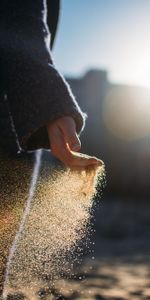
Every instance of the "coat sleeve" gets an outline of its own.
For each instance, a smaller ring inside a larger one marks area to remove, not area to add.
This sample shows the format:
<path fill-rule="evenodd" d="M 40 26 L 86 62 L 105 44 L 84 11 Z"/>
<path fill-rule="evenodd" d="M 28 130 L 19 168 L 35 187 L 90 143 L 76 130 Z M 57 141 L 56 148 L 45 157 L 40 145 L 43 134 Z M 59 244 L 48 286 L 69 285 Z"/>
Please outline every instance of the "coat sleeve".
<path fill-rule="evenodd" d="M 40 148 L 49 148 L 49 142 L 46 128 L 46 124 L 53 121 L 58 118 L 64 116 L 70 116 L 74 118 L 76 125 L 77 132 L 80 133 L 84 125 L 85 116 L 80 109 L 73 95 L 69 86 L 61 74 L 55 68 L 49 48 L 49 40 L 50 36 L 46 21 L 46 6 L 44 0 L 28 0 L 24 1 L 16 0 L 11 1 L 5 0 L 5 12 L 3 12 L 4 20 L 3 27 L 4 37 L 3 41 L 4 57 L 4 64 L 6 83 L 6 90 L 12 116 L 19 141 L 22 148 L 29 150 Z"/>

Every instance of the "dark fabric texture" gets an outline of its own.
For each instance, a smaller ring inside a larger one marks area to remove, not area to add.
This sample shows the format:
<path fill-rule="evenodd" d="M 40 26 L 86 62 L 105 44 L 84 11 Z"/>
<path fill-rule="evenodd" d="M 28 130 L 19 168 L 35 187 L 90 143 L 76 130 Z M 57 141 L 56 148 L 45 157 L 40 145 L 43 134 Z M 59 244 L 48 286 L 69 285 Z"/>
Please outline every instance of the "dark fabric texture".
<path fill-rule="evenodd" d="M 58 118 L 64 116 L 72 116 L 76 123 L 77 133 L 83 129 L 85 116 L 81 111 L 68 85 L 65 80 L 55 67 L 53 61 L 50 51 L 50 35 L 48 27 L 46 23 L 46 4 L 44 0 L 28 0 L 24 1 L 16 0 L 1 0 L 0 5 L 0 147 L 6 149 L 6 151 L 17 151 L 21 148 L 25 150 L 31 150 L 41 148 L 49 148 L 49 142 L 46 128 L 46 124 L 53 121 Z M 54 0 L 49 0 L 48 12 L 52 2 L 54 7 Z M 56 15 L 54 29 L 56 29 L 57 17 Z"/>

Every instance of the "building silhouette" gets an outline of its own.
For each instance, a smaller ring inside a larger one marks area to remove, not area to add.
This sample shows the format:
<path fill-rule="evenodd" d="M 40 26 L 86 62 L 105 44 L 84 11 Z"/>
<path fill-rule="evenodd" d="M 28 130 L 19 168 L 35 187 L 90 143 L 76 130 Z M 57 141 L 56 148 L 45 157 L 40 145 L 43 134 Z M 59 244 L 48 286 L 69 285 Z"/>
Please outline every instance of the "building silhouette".
<path fill-rule="evenodd" d="M 108 79 L 107 72 L 104 70 L 89 70 L 82 78 L 67 78 L 76 97 L 84 112 L 86 112 L 88 116 L 85 129 L 81 136 L 82 144 L 82 152 L 97 156 L 105 161 L 107 176 L 107 184 L 106 193 L 110 194 L 125 196 L 143 196 L 148 197 L 150 194 L 150 186 L 149 182 L 150 174 L 150 124 L 145 125 L 146 121 L 148 124 L 148 118 L 142 123 L 138 122 L 138 113 L 140 116 L 140 112 L 139 103 L 146 103 L 150 102 L 150 90 L 142 87 L 112 84 Z M 147 126 L 144 133 L 139 136 L 139 133 L 144 126 Z M 137 124 L 134 122 L 134 118 Z"/>

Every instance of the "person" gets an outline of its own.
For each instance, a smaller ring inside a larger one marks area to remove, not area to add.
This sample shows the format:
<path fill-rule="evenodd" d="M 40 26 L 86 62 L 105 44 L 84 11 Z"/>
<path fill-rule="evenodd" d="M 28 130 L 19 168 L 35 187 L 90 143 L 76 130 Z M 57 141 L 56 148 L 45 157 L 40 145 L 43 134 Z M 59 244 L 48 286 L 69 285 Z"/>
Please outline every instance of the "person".
<path fill-rule="evenodd" d="M 27 196 L 34 162 L 34 156 L 32 151 L 42 148 L 51 150 L 54 155 L 68 167 L 79 169 L 85 168 L 92 164 L 99 164 L 100 162 L 95 157 L 89 158 L 77 156 L 74 153 L 81 150 L 81 144 L 79 136 L 84 127 L 85 119 L 85 115 L 81 110 L 74 97 L 68 84 L 55 66 L 51 51 L 56 31 L 60 4 L 58 0 L 48 0 L 47 3 L 43 0 L 29 0 L 23 1 L 15 0 L 11 1 L 7 0 L 1 0 L 0 5 L 0 188 L 0 278 L 0 288 L 2 292 L 7 258 L 18 224 L 21 218 L 22 213 Z"/>

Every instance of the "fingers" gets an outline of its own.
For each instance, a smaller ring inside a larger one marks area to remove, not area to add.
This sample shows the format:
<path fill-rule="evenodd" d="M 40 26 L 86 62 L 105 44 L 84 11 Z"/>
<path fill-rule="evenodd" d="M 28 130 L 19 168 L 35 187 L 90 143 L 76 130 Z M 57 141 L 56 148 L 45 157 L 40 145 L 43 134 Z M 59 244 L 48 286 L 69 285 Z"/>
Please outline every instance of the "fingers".
<path fill-rule="evenodd" d="M 85 156 L 80 153 L 76 152 L 79 151 L 81 146 L 80 141 L 76 133 L 74 120 L 72 118 L 68 117 L 64 117 L 59 119 L 52 123 L 47 126 L 48 134 L 53 155 L 57 157 L 60 160 L 67 166 L 74 169 L 79 170 L 81 170 L 91 166 L 95 166 L 96 167 L 102 165 L 102 161 L 98 160 L 97 158 L 93 157 Z"/>
<path fill-rule="evenodd" d="M 72 152 L 67 146 L 62 133 L 60 129 L 57 127 L 55 126 L 50 128 L 52 129 L 49 132 L 48 131 L 50 140 L 52 153 L 66 165 L 71 168 L 73 168 L 79 170 L 83 169 L 89 166 L 94 165 L 96 166 L 99 165 L 99 161 L 95 158 L 88 158 L 83 156 L 77 155 L 76 156 L 76 152 Z"/>
<path fill-rule="evenodd" d="M 78 136 L 76 132 L 76 128 L 75 123 L 73 119 L 74 118 L 68 117 L 64 117 L 60 119 L 59 125 L 61 130 L 62 130 L 64 137 L 64 139 L 66 143 L 69 146 L 70 150 L 75 151 L 79 151 L 81 147 L 81 143 Z"/>
<path fill-rule="evenodd" d="M 67 161 L 67 157 L 69 157 L 69 147 L 68 149 L 64 140 L 63 135 L 61 131 L 57 126 L 54 126 L 49 129 L 51 130 L 48 130 L 49 140 L 50 140 L 51 150 L 54 155 L 55 156 L 59 159 L 64 163 L 68 162 Z"/>
<path fill-rule="evenodd" d="M 73 168 L 77 170 L 82 170 L 86 168 L 87 169 L 91 168 L 92 166 L 92 170 L 95 166 L 95 168 L 99 166 L 102 166 L 103 164 L 103 162 L 95 157 L 91 157 L 86 155 L 80 154 L 82 153 L 72 152 L 71 150 L 73 161 L 72 169 Z"/>

